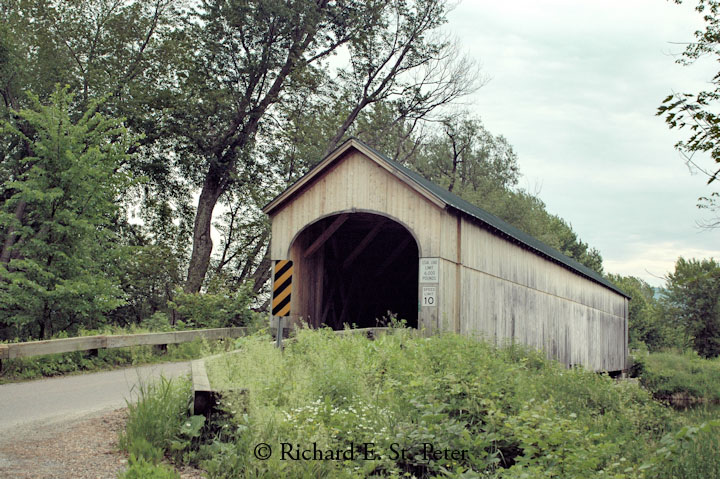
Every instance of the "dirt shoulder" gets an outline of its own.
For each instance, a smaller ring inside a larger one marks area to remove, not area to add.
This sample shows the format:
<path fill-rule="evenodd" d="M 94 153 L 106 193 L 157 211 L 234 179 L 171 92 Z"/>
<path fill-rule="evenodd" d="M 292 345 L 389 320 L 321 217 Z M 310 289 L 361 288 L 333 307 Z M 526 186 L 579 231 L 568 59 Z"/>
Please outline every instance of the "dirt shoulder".
<path fill-rule="evenodd" d="M 124 428 L 128 411 L 124 408 L 94 414 L 83 418 L 48 424 L 32 424 L 3 431 L 0 441 L 0 477 L 23 479 L 115 479 L 119 473 L 127 467 L 127 457 L 117 448 L 118 433 Z M 186 479 L 199 479 L 203 477 L 198 470 L 181 470 L 181 478 Z"/>

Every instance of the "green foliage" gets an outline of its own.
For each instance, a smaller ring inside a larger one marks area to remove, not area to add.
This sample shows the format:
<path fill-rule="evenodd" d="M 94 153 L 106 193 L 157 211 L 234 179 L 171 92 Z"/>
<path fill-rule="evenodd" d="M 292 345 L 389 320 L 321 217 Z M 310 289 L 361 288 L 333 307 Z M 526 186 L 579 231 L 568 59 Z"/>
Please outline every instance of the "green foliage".
<path fill-rule="evenodd" d="M 670 352 L 659 352 L 647 354 L 639 354 L 634 357 L 634 361 L 639 363 L 639 376 L 643 385 L 657 397 L 667 399 L 673 396 L 678 396 L 679 401 L 685 399 L 689 403 L 700 400 L 711 402 L 720 402 L 720 357 L 712 360 L 703 359 L 693 352 L 686 352 L 681 354 Z"/>
<path fill-rule="evenodd" d="M 686 425 L 676 431 L 668 433 L 660 441 L 660 446 L 639 469 L 649 471 L 648 476 L 659 479 L 702 479 L 714 477 L 720 477 L 720 456 L 718 452 L 720 448 L 720 419 L 714 419 L 695 426 Z"/>
<path fill-rule="evenodd" d="M 157 462 L 162 456 L 164 450 L 169 449 L 187 421 L 187 401 L 190 396 L 191 386 L 189 380 L 167 380 L 162 377 L 160 381 L 147 384 L 141 384 L 136 392 L 138 398 L 138 402 L 128 402 L 129 418 L 127 422 L 125 431 L 120 435 L 119 444 L 121 448 L 136 455 L 140 459 Z"/>
<path fill-rule="evenodd" d="M 328 331 L 302 331 L 280 354 L 264 336 L 238 339 L 239 352 L 209 362 L 211 381 L 217 387 L 230 389 L 247 388 L 249 392 L 240 399 L 227 400 L 226 409 L 233 416 L 227 425 L 233 433 L 200 448 L 198 459 L 212 477 L 370 477 L 579 477 L 602 473 L 607 477 L 643 477 L 637 467 L 672 423 L 669 413 L 638 386 L 579 369 L 568 370 L 544 359 L 542 355 L 519 346 L 498 349 L 477 340 L 450 334 L 424 338 L 402 329 L 372 341 L 359 336 L 337 336 Z M 370 441 L 378 457 L 366 460 L 362 457 L 344 461 L 281 461 L 279 452 L 281 442 L 341 451 Z M 271 444 L 274 454 L 264 462 L 253 457 L 253 448 L 260 443 Z M 426 442 L 436 450 L 467 450 L 467 454 L 428 456 Z M 404 457 L 392 452 L 405 449 Z"/>
<path fill-rule="evenodd" d="M 16 123 L 5 123 L 4 129 L 20 142 L 28 144 L 28 154 L 20 159 L 21 174 L 2 185 L 3 191 L 9 193 L 0 210 L 0 227 L 8 236 L 2 251 L 4 261 L 0 263 L 0 325 L 12 327 L 17 337 L 49 337 L 53 331 L 64 330 L 71 326 L 101 324 L 105 314 L 123 303 L 116 285 L 114 264 L 122 259 L 122 251 L 116 243 L 110 227 L 118 211 L 116 199 L 129 184 L 129 176 L 122 166 L 128 158 L 126 152 L 135 141 L 117 120 L 110 120 L 97 113 L 97 104 L 92 104 L 78 121 L 71 120 L 68 109 L 73 97 L 64 89 L 58 89 L 51 95 L 50 106 L 45 106 L 34 96 L 32 109 L 19 111 Z M 21 123 L 29 125 L 37 134 L 33 137 L 27 136 Z"/>
<path fill-rule="evenodd" d="M 720 98 L 720 85 L 717 81 L 719 75 L 715 75 L 712 81 L 708 82 L 709 88 L 695 93 L 673 93 L 665 98 L 657 111 L 657 115 L 664 116 L 668 128 L 687 129 L 689 133 L 687 139 L 678 142 L 675 146 L 685 157 L 689 165 L 706 175 L 709 183 L 716 181 L 720 172 L 716 167 L 720 160 L 720 147 L 718 141 L 720 134 L 717 125 L 720 119 L 716 111 L 717 102 Z M 720 52 L 718 38 L 720 38 L 720 3 L 716 0 L 698 0 L 695 9 L 701 14 L 706 27 L 695 32 L 696 41 L 688 43 L 685 50 L 675 62 L 689 66 L 702 56 L 710 55 L 716 59 Z M 699 163 L 694 153 L 708 153 L 716 165 L 705 166 Z M 717 193 L 713 193 L 706 205 L 717 211 Z M 711 226 L 718 226 L 718 222 L 714 221 Z M 681 0 L 674 0 L 680 4 Z"/>
<path fill-rule="evenodd" d="M 152 320 L 154 314 L 163 314 L 170 309 L 168 302 L 172 300 L 174 289 L 181 281 L 182 276 L 180 262 L 177 254 L 168 246 L 160 244 L 148 244 L 143 246 L 135 245 L 126 247 L 123 262 L 119 265 L 118 286 L 122 292 L 124 303 L 108 314 L 108 319 L 115 324 L 123 325 L 136 324 L 151 321 L 162 321 L 159 316 Z"/>
<path fill-rule="evenodd" d="M 686 260 L 680 256 L 675 265 L 675 271 L 668 275 L 665 294 L 665 301 L 671 323 L 677 328 L 683 330 L 697 352 L 701 355 L 707 357 L 714 357 L 720 355 L 720 265 L 714 259 L 706 259 L 700 260 L 694 259 Z"/>
<path fill-rule="evenodd" d="M 665 305 L 656 295 L 655 289 L 643 280 L 635 277 L 626 277 L 610 274 L 608 279 L 631 297 L 629 304 L 628 344 L 630 349 L 647 347 L 649 351 L 657 351 L 667 348 L 681 348 L 685 346 L 683 330 L 670 322 Z"/>
<path fill-rule="evenodd" d="M 508 189 L 517 185 L 519 173 L 517 162 L 517 156 L 512 147 L 504 137 L 494 135 L 487 131 L 479 119 L 466 114 L 458 117 L 444 118 L 442 125 L 442 129 L 418 156 L 416 166 L 424 175 L 450 191 L 460 195 L 469 192 L 488 193 L 493 190 Z"/>
<path fill-rule="evenodd" d="M 129 464 L 128 469 L 118 475 L 118 479 L 180 479 L 180 475 L 174 470 L 168 466 L 147 460 L 142 457 L 137 458 L 134 454 L 130 453 Z"/>
<path fill-rule="evenodd" d="M 173 301 L 168 304 L 179 313 L 187 327 L 194 328 L 216 328 L 236 326 L 242 326 L 249 323 L 251 316 L 249 305 L 253 298 L 251 286 L 247 284 L 234 291 L 224 287 L 215 287 L 211 284 L 210 289 L 205 293 L 185 293 L 180 290 L 176 291 Z"/>

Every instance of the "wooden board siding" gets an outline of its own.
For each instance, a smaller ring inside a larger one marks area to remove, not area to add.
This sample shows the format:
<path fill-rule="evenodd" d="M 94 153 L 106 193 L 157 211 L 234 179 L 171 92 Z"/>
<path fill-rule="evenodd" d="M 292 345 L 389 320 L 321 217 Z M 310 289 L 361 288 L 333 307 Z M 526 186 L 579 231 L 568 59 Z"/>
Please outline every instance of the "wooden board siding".
<path fill-rule="evenodd" d="M 385 216 L 403 225 L 417 241 L 419 257 L 439 259 L 439 281 L 437 285 L 437 307 L 422 309 L 418 316 L 419 327 L 432 331 L 439 330 L 481 335 L 497 343 L 516 341 L 544 350 L 549 356 L 569 365 L 581 364 L 591 369 L 614 371 L 625 369 L 627 361 L 627 300 L 620 294 L 491 231 L 477 220 L 454 209 L 444 208 L 407 184 L 391 170 L 368 157 L 358 149 L 350 148 L 309 181 L 300 182 L 287 201 L 276 203 L 272 210 L 272 233 L 271 256 L 273 260 L 292 259 L 295 263 L 292 303 L 292 318 L 312 319 L 312 323 L 321 323 L 323 299 L 316 293 L 323 290 L 322 265 L 326 243 L 313 255 L 306 258 L 302 255 L 316 236 L 299 234 L 323 218 L 343 213 L 364 212 Z M 418 284 L 418 299 L 421 292 L 422 284 Z"/>
<path fill-rule="evenodd" d="M 519 246 L 509 242 L 468 221 L 463 220 L 462 235 L 462 281 L 460 322 L 464 333 L 479 332 L 498 343 L 514 340 L 546 351 L 548 355 L 568 365 L 582 364 L 591 369 L 612 371 L 624 369 L 626 361 L 626 299 L 601 285 L 588 280 Z"/>
<path fill-rule="evenodd" d="M 404 225 L 418 242 L 421 257 L 437 257 L 445 255 L 452 259 L 455 251 L 455 222 L 453 216 L 418 194 L 387 171 L 357 152 L 350 152 L 347 157 L 328 171 L 273 215 L 271 254 L 272 259 L 288 259 L 289 249 L 294 238 L 307 226 L 327 216 L 344 212 L 361 211 L 384 215 Z"/>
<path fill-rule="evenodd" d="M 462 264 L 466 267 L 540 291 L 608 312 L 620 317 L 624 317 L 624 301 L 622 296 L 603 286 L 587 279 L 522 247 L 508 241 L 466 220 L 463 220 L 462 239 Z"/>

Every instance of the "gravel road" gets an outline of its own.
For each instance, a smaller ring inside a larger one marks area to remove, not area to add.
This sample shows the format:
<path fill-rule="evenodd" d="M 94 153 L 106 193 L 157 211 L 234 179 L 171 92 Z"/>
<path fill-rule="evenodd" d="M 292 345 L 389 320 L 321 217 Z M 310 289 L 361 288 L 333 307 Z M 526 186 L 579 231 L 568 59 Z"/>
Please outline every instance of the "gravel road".
<path fill-rule="evenodd" d="M 133 399 L 140 381 L 146 382 L 162 375 L 167 378 L 188 374 L 190 370 L 190 362 L 177 362 L 151 365 L 110 371 L 69 376 L 0 385 L 0 441 L 15 435 L 22 435 L 22 430 L 36 423 L 47 424 L 66 421 L 87 416 L 88 414 L 118 409 L 126 407 L 126 399 Z"/>
<path fill-rule="evenodd" d="M 118 433 L 123 429 L 126 418 L 126 399 L 133 400 L 139 381 L 148 382 L 163 375 L 166 379 L 190 373 L 190 363 L 184 362 L 162 364 L 104 372 L 0 385 L 0 478 L 33 479 L 112 479 L 127 466 L 126 457 L 116 449 Z M 200 471 L 188 469 L 180 472 L 183 479 L 202 478 Z"/>

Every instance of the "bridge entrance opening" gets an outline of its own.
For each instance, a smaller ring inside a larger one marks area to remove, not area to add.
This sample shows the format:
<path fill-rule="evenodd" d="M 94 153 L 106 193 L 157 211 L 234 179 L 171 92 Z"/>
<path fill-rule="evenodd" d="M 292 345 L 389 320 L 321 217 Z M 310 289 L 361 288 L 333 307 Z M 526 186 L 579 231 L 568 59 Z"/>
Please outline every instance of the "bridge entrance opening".
<path fill-rule="evenodd" d="M 295 279 L 297 286 L 296 313 L 310 325 L 315 327 L 326 325 L 336 329 L 343 329 L 346 324 L 360 328 L 383 325 L 391 315 L 406 321 L 408 326 L 416 328 L 418 323 L 418 245 L 412 234 L 401 224 L 384 216 L 368 213 L 344 213 L 324 218 L 306 227 L 296 238 L 291 247 L 291 257 L 295 263 Z"/>

